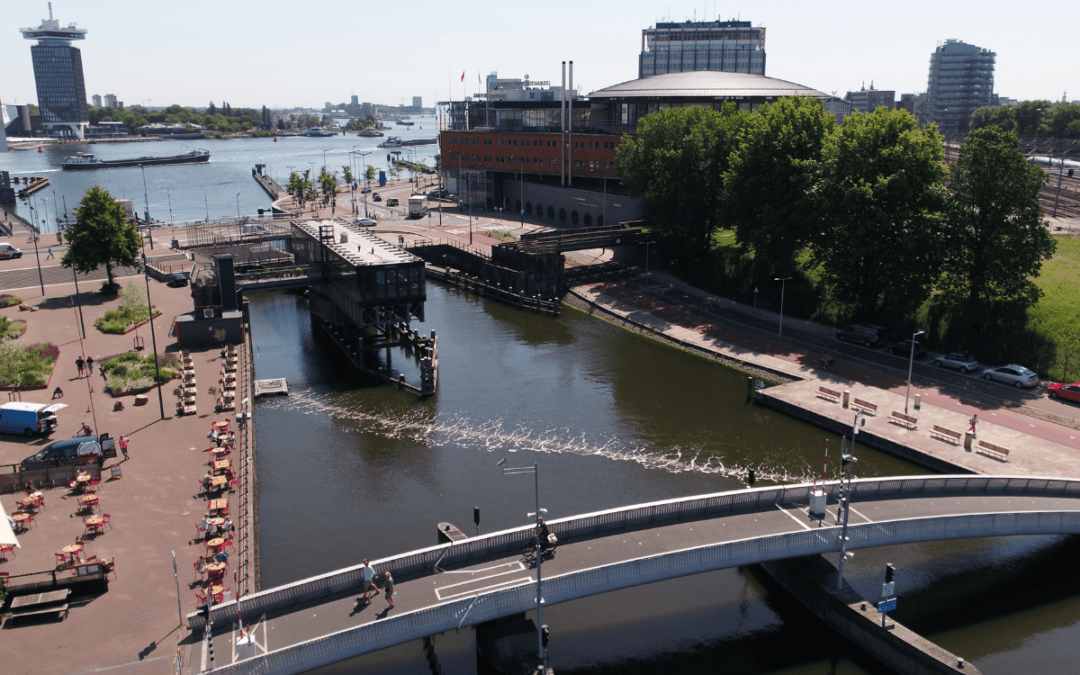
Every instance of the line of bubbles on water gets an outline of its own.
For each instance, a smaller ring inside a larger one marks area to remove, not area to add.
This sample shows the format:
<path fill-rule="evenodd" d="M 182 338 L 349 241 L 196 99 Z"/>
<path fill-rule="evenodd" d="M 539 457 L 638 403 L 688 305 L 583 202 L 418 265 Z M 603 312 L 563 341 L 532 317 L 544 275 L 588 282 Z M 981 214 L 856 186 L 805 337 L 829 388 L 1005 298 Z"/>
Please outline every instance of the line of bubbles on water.
<path fill-rule="evenodd" d="M 527 452 L 597 456 L 619 461 L 632 461 L 646 468 L 678 473 L 688 472 L 715 475 L 744 482 L 749 467 L 736 463 L 730 463 L 701 447 L 672 446 L 663 450 L 613 437 L 599 442 L 590 440 L 586 433 L 566 428 L 531 429 L 524 426 L 508 428 L 501 419 L 477 421 L 461 415 L 426 412 L 368 411 L 342 406 L 334 401 L 335 395 L 294 390 L 288 398 L 271 399 L 260 402 L 260 407 L 309 414 L 328 415 L 336 420 L 361 423 L 363 432 L 378 434 L 385 438 L 404 441 L 427 447 L 450 446 L 466 449 L 482 449 L 488 452 Z M 754 463 L 756 480 L 778 484 L 812 481 L 811 469 L 805 466 L 800 475 L 783 468 Z M 342 431 L 350 433 L 354 430 L 343 425 Z"/>

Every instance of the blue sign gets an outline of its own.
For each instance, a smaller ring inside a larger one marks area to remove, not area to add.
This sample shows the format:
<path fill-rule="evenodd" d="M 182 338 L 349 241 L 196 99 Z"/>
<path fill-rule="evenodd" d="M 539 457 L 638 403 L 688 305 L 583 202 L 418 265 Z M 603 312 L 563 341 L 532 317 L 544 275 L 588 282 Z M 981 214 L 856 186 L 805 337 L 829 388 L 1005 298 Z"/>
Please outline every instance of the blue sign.
<path fill-rule="evenodd" d="M 893 598 L 888 600 L 884 601 L 878 603 L 877 608 L 879 613 L 884 613 L 890 611 L 895 610 L 897 606 L 897 598 Z"/>

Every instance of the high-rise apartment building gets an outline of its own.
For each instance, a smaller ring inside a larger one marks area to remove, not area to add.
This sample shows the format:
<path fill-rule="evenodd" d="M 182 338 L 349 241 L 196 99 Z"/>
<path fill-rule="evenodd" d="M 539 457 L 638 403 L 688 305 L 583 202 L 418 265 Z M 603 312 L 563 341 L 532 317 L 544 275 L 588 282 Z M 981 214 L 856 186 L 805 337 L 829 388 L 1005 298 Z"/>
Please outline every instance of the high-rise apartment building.
<path fill-rule="evenodd" d="M 419 109 L 423 108 L 422 107 L 422 96 L 412 96 L 412 107 Z"/>
<path fill-rule="evenodd" d="M 105 107 L 112 108 L 118 108 L 118 102 L 116 96 L 113 94 L 106 94 L 104 97 L 104 101 Z"/>
<path fill-rule="evenodd" d="M 991 105 L 993 96 L 995 53 L 951 38 L 939 46 L 931 56 L 924 121 L 928 123 L 935 122 L 943 131 L 968 128 L 974 109 Z"/>
<path fill-rule="evenodd" d="M 92 97 L 92 107 L 98 108 L 102 107 L 102 99 L 101 95 L 95 94 Z"/>
<path fill-rule="evenodd" d="M 20 28 L 25 40 L 37 40 L 37 44 L 31 47 L 31 52 L 42 125 L 46 133 L 58 132 L 83 138 L 85 128 L 90 123 L 80 50 L 72 45 L 72 41 L 85 39 L 86 29 L 78 29 L 74 23 L 64 28 L 53 17 L 50 3 L 50 18 L 36 28 Z"/>
<path fill-rule="evenodd" d="M 659 23 L 642 31 L 642 46 L 639 58 L 639 78 L 662 74 L 703 70 L 747 73 L 764 75 L 766 65 L 765 42 L 765 27 L 753 27 L 749 21 L 716 21 L 712 22 Z"/>

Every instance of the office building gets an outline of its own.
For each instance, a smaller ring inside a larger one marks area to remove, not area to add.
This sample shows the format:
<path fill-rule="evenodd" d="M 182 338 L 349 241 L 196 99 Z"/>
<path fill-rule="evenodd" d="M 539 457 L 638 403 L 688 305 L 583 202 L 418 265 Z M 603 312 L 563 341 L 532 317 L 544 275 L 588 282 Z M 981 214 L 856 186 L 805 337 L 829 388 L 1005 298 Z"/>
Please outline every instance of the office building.
<path fill-rule="evenodd" d="M 42 126 L 46 133 L 83 138 L 85 128 L 89 125 L 89 116 L 80 49 L 72 46 L 72 41 L 85 39 L 86 29 L 78 29 L 74 23 L 64 28 L 53 17 L 50 3 L 50 18 L 36 28 L 21 28 L 24 39 L 37 41 L 31 51 Z"/>
<path fill-rule="evenodd" d="M 659 23 L 642 31 L 642 44 L 639 59 L 639 78 L 662 74 L 705 70 L 765 75 L 766 62 L 765 45 L 765 27 L 753 27 L 749 21 L 718 21 L 711 22 Z"/>
<path fill-rule="evenodd" d="M 843 100 L 851 104 L 854 110 L 867 113 L 872 113 L 879 107 L 883 106 L 890 111 L 894 109 L 896 99 L 895 91 L 877 90 L 871 81 L 870 89 L 863 87 L 858 91 L 848 91 Z"/>
<path fill-rule="evenodd" d="M 993 96 L 995 53 L 951 38 L 939 46 L 931 56 L 924 121 L 936 123 L 942 131 L 966 130 L 975 109 L 991 105 Z"/>
<path fill-rule="evenodd" d="M 422 109 L 422 96 L 413 96 L 412 99 L 412 107 L 418 110 Z"/>
<path fill-rule="evenodd" d="M 102 97 L 95 93 L 92 97 L 92 107 L 98 108 L 102 107 Z"/>
<path fill-rule="evenodd" d="M 118 109 L 118 104 L 116 96 L 113 94 L 106 94 L 104 97 L 104 103 L 105 107 L 110 108 Z"/>

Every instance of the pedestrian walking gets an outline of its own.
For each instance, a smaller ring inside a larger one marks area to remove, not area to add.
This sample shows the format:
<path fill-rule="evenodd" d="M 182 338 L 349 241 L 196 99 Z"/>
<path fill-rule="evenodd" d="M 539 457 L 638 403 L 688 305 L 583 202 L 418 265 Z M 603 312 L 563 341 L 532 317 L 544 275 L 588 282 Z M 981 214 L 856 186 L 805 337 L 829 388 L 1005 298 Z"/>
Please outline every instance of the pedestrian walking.
<path fill-rule="evenodd" d="M 76 359 L 76 363 L 78 371 L 78 376 L 79 378 L 83 377 L 85 368 L 85 361 L 81 356 Z"/>
<path fill-rule="evenodd" d="M 51 259 L 55 257 L 54 256 L 53 250 L 51 244 L 48 248 L 48 252 L 47 259 Z"/>
<path fill-rule="evenodd" d="M 390 572 L 386 570 L 383 589 L 385 593 L 385 597 L 389 604 L 390 609 L 394 607 L 393 595 L 394 587 L 394 582 Z"/>
<path fill-rule="evenodd" d="M 976 426 L 978 422 L 977 413 L 969 420 L 970 426 L 969 432 L 972 434 L 973 438 L 977 437 L 976 434 Z"/>
<path fill-rule="evenodd" d="M 364 603 L 370 603 L 369 592 L 373 592 L 376 597 L 379 591 L 374 584 L 374 572 L 367 558 L 363 560 L 362 568 L 363 582 L 363 595 L 357 598 L 358 603 L 361 599 Z"/>
<path fill-rule="evenodd" d="M 119 438 L 119 445 L 126 462 L 129 458 L 128 451 L 128 441 L 122 434 Z"/>
<path fill-rule="evenodd" d="M 88 369 L 89 375 L 93 375 L 93 370 L 94 360 L 92 356 L 88 356 L 86 360 L 86 365 Z"/>

